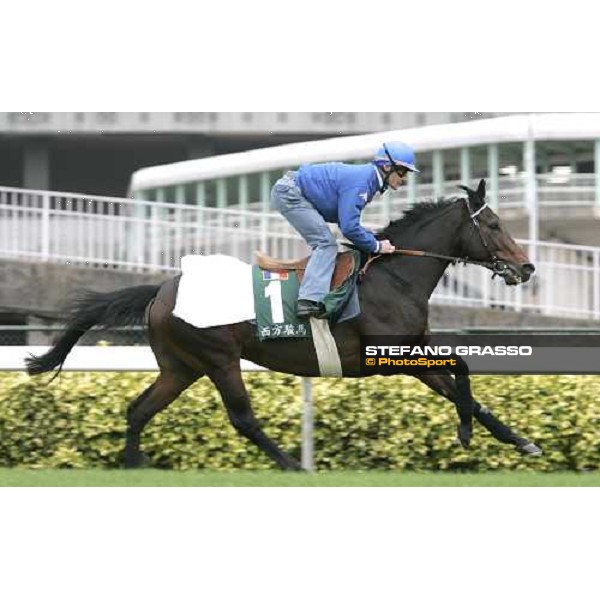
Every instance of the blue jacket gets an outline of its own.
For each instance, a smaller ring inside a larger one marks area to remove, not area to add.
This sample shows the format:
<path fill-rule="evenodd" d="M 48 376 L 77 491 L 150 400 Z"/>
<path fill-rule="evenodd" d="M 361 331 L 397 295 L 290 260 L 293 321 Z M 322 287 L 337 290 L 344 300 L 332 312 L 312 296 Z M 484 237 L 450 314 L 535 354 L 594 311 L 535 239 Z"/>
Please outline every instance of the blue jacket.
<path fill-rule="evenodd" d="M 344 236 L 364 252 L 377 252 L 378 244 L 373 234 L 362 226 L 360 222 L 361 212 L 379 189 L 380 184 L 375 166 L 371 164 L 357 165 L 349 165 L 341 163 L 323 163 L 325 164 L 302 165 L 298 172 L 297 181 L 304 196 L 324 218 L 326 222 L 338 224 Z"/>

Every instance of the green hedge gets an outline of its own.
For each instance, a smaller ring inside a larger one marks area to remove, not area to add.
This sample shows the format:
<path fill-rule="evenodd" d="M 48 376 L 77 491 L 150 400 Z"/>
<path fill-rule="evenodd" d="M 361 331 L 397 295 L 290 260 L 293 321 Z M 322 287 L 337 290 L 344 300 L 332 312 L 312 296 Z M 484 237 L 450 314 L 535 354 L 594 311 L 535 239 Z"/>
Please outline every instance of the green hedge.
<path fill-rule="evenodd" d="M 403 377 L 354 380 L 314 379 L 315 427 L 315 458 L 318 469 L 484 470 L 501 469 L 549 471 L 597 469 L 600 463 L 600 376 L 531 376 L 505 377 L 473 376 L 473 394 L 516 431 L 540 445 L 546 454 L 540 458 L 523 458 L 510 446 L 502 445 L 476 424 L 471 451 L 464 451 L 455 444 L 456 413 L 453 406 L 412 378 Z M 126 405 L 155 379 L 153 374 L 91 373 L 66 373 L 47 387 L 48 377 L 30 378 L 24 374 L 0 374 L 0 466 L 61 467 L 120 467 L 122 458 Z M 152 421 L 143 434 L 143 446 L 153 466 L 178 469 L 267 469 L 276 468 L 267 457 L 232 429 L 215 388 L 206 380 L 201 380 Z M 268 434 L 293 455 L 300 457 L 301 386 L 298 378 L 282 374 L 245 374 L 256 412 Z"/>

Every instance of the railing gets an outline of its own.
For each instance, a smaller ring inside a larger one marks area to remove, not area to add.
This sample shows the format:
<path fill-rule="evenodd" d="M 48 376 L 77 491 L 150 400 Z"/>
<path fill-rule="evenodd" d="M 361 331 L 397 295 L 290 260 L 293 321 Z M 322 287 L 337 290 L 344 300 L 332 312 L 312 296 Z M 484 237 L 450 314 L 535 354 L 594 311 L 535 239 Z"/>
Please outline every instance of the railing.
<path fill-rule="evenodd" d="M 0 324 L 0 346 L 22 346 L 29 345 L 34 346 L 51 345 L 60 334 L 64 332 L 64 324 L 50 325 L 8 325 Z M 78 346 L 104 346 L 127 345 L 137 346 L 148 344 L 147 328 L 143 326 L 129 326 L 125 327 L 111 328 L 110 330 L 93 328 L 85 333 L 78 342 Z"/>
<path fill-rule="evenodd" d="M 509 287 L 499 278 L 492 280 L 490 272 L 474 266 L 449 267 L 432 296 L 434 303 L 532 312 L 549 316 L 600 319 L 600 248 L 551 243 L 539 242 L 537 248 L 536 272 L 529 283 L 515 287 Z M 517 240 L 526 252 L 530 251 L 530 243 L 526 240 Z"/>
<path fill-rule="evenodd" d="M 538 205 L 540 208 L 559 207 L 594 207 L 596 203 L 596 183 L 595 174 L 561 174 L 549 173 L 536 176 Z M 498 210 L 519 208 L 526 209 L 526 176 L 522 175 L 499 177 L 499 191 L 497 201 Z M 392 214 L 398 214 L 411 204 L 409 189 L 405 187 L 396 192 L 388 192 L 389 197 L 387 210 Z M 433 184 L 421 184 L 416 187 L 415 193 L 416 197 L 434 199 L 438 194 Z M 447 196 L 453 196 L 459 193 L 457 187 L 461 182 L 457 180 L 445 181 L 438 195 Z M 382 205 L 374 206 L 374 202 L 367 210 L 376 211 L 382 211 Z"/>
<path fill-rule="evenodd" d="M 536 179 L 537 195 L 540 208 L 570 208 L 577 207 L 592 208 L 597 206 L 595 174 L 558 174 L 551 173 L 538 175 Z M 396 192 L 389 190 L 380 201 L 372 202 L 363 213 L 366 219 L 375 224 L 380 225 L 400 214 L 416 200 L 434 200 L 440 196 L 447 197 L 455 196 L 461 193 L 458 188 L 461 180 L 446 180 L 439 190 L 433 183 L 423 183 L 415 184 L 413 190 L 405 186 Z M 527 188 L 526 175 L 500 176 L 499 181 L 498 198 L 494 199 L 490 190 L 487 194 L 500 212 L 511 209 L 527 210 Z M 256 201 L 246 205 L 249 210 L 264 211 L 264 201 Z M 232 196 L 230 200 L 236 203 L 236 197 Z"/>
<path fill-rule="evenodd" d="M 0 188 L 0 256 L 22 260 L 49 261 L 80 265 L 118 268 L 127 270 L 172 271 L 178 270 L 180 257 L 189 254 L 231 254 L 248 261 L 252 260 L 253 252 L 258 249 L 274 255 L 293 256 L 307 251 L 306 246 L 279 214 L 230 209 L 204 208 L 190 205 L 71 194 L 24 190 L 13 188 Z"/>
<path fill-rule="evenodd" d="M 48 261 L 135 271 L 178 271 L 180 256 L 191 254 L 229 254 L 251 263 L 256 249 L 285 258 L 306 254 L 308 250 L 297 234 L 278 213 L 247 210 L 206 208 L 180 203 L 144 201 L 4 188 L 0 188 L 0 257 L 22 260 Z M 600 318 L 600 248 L 540 242 L 537 251 L 536 274 L 527 285 L 510 288 L 499 280 L 491 281 L 489 272 L 475 267 L 458 267 L 449 269 L 434 294 L 433 302 L 533 312 L 555 316 Z M 364 222 L 378 228 L 387 220 L 383 212 L 366 212 Z M 578 175 L 575 202 L 584 202 L 589 181 Z M 528 247 L 528 241 L 520 241 L 523 246 Z"/>

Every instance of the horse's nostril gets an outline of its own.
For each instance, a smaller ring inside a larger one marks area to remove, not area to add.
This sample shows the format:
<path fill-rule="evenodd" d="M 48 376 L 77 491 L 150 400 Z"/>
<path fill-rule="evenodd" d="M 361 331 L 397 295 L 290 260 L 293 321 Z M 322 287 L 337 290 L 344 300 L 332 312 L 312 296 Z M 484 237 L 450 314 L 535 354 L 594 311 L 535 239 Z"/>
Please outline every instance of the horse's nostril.
<path fill-rule="evenodd" d="M 533 264 L 529 263 L 526 263 L 522 265 L 522 268 L 523 272 L 529 275 L 530 275 L 535 272 L 535 267 Z"/>

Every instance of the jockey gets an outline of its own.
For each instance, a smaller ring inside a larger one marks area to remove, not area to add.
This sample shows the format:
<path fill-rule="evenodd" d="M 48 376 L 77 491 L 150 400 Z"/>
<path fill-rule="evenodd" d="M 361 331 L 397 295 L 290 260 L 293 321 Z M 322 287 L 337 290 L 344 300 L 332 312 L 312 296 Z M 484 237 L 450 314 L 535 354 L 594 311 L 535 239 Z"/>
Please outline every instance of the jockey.
<path fill-rule="evenodd" d="M 398 142 L 389 142 L 382 145 L 375 154 L 371 163 L 356 165 L 337 163 L 310 164 L 302 165 L 298 171 L 287 172 L 274 186 L 271 193 L 272 202 L 276 208 L 299 233 L 311 248 L 312 252 L 299 292 L 297 316 L 323 318 L 327 316 L 322 301 L 329 291 L 337 253 L 337 241 L 326 223 L 336 223 L 345 237 L 362 251 L 369 254 L 395 252 L 395 247 L 387 240 L 378 241 L 372 233 L 364 228 L 360 222 L 361 213 L 377 193 L 382 193 L 389 187 L 396 191 L 405 183 L 408 171 L 417 172 L 414 152 L 408 145 Z"/>

